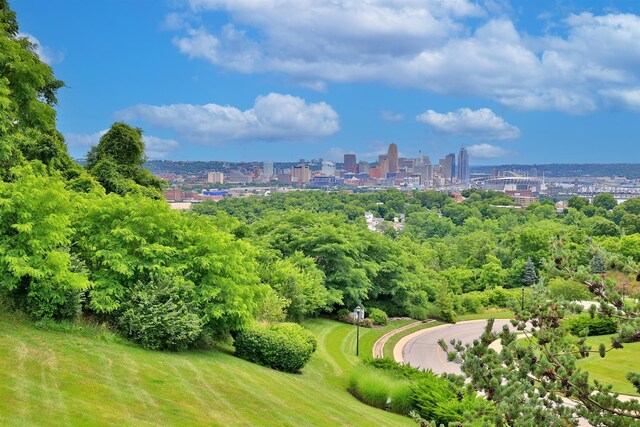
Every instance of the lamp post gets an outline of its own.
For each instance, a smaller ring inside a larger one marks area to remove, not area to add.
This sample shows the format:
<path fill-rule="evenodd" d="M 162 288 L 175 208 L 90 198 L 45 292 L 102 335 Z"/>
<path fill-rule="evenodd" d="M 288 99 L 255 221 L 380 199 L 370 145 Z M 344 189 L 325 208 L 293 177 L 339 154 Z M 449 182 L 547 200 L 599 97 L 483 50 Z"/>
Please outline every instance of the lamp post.
<path fill-rule="evenodd" d="M 356 319 L 357 332 L 356 343 L 356 356 L 360 355 L 359 354 L 359 331 L 360 321 L 362 310 L 363 309 L 359 306 L 358 305 L 355 309 Z"/>
<path fill-rule="evenodd" d="M 524 311 L 524 299 L 525 289 L 524 282 L 522 286 L 521 304 L 521 311 Z"/>

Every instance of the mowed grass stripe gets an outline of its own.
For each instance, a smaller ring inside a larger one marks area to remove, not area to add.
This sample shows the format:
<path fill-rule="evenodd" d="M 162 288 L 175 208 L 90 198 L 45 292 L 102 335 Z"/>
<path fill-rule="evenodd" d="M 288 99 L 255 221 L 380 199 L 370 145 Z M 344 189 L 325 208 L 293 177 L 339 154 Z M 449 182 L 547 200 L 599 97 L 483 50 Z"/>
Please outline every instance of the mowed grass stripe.
<path fill-rule="evenodd" d="M 228 349 L 171 353 L 152 352 L 126 343 L 110 342 L 101 337 L 101 333 L 85 325 L 73 333 L 36 329 L 32 323 L 12 315 L 0 314 L 0 424 L 23 426 L 61 424 L 70 425 L 111 425 L 135 426 L 158 425 L 290 426 L 304 425 L 331 426 L 352 424 L 354 420 L 360 420 L 359 424 L 392 426 L 413 425 L 410 419 L 369 407 L 359 402 L 345 390 L 347 374 L 357 360 L 355 356 L 355 326 L 317 318 L 304 324 L 319 337 L 319 349 L 301 374 L 285 374 L 241 360 L 230 354 Z"/>

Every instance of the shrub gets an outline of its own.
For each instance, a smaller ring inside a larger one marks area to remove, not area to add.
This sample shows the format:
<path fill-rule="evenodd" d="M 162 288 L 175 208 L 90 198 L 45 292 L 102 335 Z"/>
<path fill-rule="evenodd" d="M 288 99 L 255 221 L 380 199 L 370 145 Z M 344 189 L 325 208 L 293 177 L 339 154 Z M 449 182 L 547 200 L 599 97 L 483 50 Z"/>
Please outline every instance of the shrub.
<path fill-rule="evenodd" d="M 373 326 L 373 322 L 370 318 L 366 318 L 362 320 L 361 325 L 362 326 L 368 328 L 372 328 Z"/>
<path fill-rule="evenodd" d="M 565 325 L 574 335 L 579 335 L 584 329 L 588 328 L 588 335 L 590 336 L 614 334 L 617 330 L 617 323 L 611 318 L 600 317 L 598 316 L 592 318 L 588 315 L 584 314 L 579 316 L 573 317 L 566 320 Z"/>
<path fill-rule="evenodd" d="M 482 296 L 477 293 L 470 293 L 468 294 L 463 294 L 460 298 L 460 305 L 462 309 L 463 309 L 465 313 L 479 313 L 484 309 L 482 301 L 483 300 Z"/>
<path fill-rule="evenodd" d="M 348 323 L 352 323 L 350 316 L 350 312 L 348 309 L 344 308 L 337 311 L 339 312 L 336 313 L 338 321 Z"/>
<path fill-rule="evenodd" d="M 551 279 L 547 287 L 549 291 L 551 298 L 558 300 L 575 301 L 588 300 L 593 297 L 585 285 L 572 280 L 565 280 L 558 277 Z"/>
<path fill-rule="evenodd" d="M 192 347 L 200 337 L 202 333 L 202 322 L 195 309 L 193 285 L 181 278 L 161 276 L 150 280 L 146 285 L 139 282 L 133 289 L 130 297 L 122 306 L 116 321 L 119 329 L 126 335 L 146 348 L 156 350 L 168 350 L 177 351 Z"/>
<path fill-rule="evenodd" d="M 409 307 L 409 309 L 408 313 L 411 318 L 419 320 L 426 320 L 432 317 L 430 309 L 428 307 L 419 305 L 413 305 Z"/>
<path fill-rule="evenodd" d="M 274 369 L 286 372 L 297 372 L 304 367 L 317 347 L 316 338 L 308 331 L 299 325 L 292 323 L 280 323 L 271 325 L 256 325 L 240 332 L 236 335 L 234 344 L 237 356 L 251 362 L 270 367 Z"/>
<path fill-rule="evenodd" d="M 375 326 L 376 325 L 386 325 L 388 322 L 388 318 L 387 314 L 383 311 L 377 308 L 371 308 L 369 311 L 369 317 Z"/>
<path fill-rule="evenodd" d="M 350 372 L 349 381 L 349 391 L 359 399 L 368 405 L 383 409 L 387 408 L 387 402 L 390 398 L 390 410 L 396 413 L 407 415 L 413 408 L 412 390 L 409 382 L 406 380 L 370 366 L 362 365 L 358 365 Z"/>

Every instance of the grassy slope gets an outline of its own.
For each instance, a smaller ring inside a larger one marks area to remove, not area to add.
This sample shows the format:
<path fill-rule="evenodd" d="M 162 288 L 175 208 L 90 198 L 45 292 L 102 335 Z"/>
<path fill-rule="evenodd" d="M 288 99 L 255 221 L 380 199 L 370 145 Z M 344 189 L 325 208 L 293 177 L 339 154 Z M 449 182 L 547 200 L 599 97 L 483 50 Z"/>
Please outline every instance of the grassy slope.
<path fill-rule="evenodd" d="M 356 330 L 352 326 L 321 319 L 311 321 L 306 324 L 319 338 L 319 349 L 301 375 L 284 374 L 237 359 L 226 351 L 195 351 L 177 354 L 152 352 L 124 343 L 114 343 L 99 337 L 110 337 L 84 326 L 76 334 L 36 329 L 32 324 L 9 315 L 0 314 L 0 425 L 23 425 L 67 424 L 78 425 L 114 424 L 129 425 L 345 425 L 357 420 L 366 425 L 413 425 L 409 419 L 371 408 L 359 402 L 345 391 L 346 372 L 357 360 L 351 349 Z"/>
<path fill-rule="evenodd" d="M 600 358 L 598 354 L 592 354 L 587 358 L 578 361 L 577 365 L 588 371 L 591 379 L 596 379 L 603 383 L 613 385 L 613 390 L 620 393 L 637 395 L 638 394 L 634 387 L 625 377 L 628 372 L 640 370 L 640 342 L 625 344 L 623 349 L 616 349 L 607 353 L 604 359 Z M 611 335 L 600 336 L 588 337 L 587 342 L 593 350 L 597 350 L 600 343 L 604 343 L 607 348 L 611 346 Z"/>

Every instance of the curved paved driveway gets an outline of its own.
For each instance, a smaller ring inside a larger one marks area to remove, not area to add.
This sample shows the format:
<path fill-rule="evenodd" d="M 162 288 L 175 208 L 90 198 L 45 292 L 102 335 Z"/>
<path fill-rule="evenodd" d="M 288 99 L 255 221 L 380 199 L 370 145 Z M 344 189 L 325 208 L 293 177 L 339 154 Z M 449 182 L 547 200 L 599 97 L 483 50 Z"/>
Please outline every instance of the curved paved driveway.
<path fill-rule="evenodd" d="M 446 373 L 462 374 L 458 364 L 447 361 L 446 353 L 439 347 L 438 342 L 441 338 L 449 345 L 451 339 L 459 340 L 465 343 L 470 343 L 481 336 L 486 325 L 487 320 L 475 320 L 452 324 L 442 325 L 420 331 L 403 338 L 394 349 L 394 356 L 397 361 L 410 364 L 411 366 L 426 369 L 430 369 L 437 374 Z M 494 331 L 501 331 L 504 325 L 510 325 L 510 321 L 505 319 L 496 319 L 494 325 Z"/>

